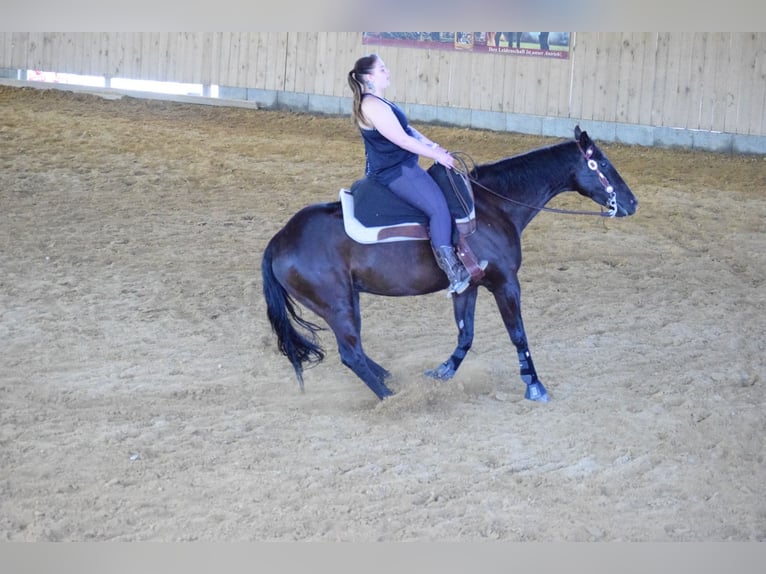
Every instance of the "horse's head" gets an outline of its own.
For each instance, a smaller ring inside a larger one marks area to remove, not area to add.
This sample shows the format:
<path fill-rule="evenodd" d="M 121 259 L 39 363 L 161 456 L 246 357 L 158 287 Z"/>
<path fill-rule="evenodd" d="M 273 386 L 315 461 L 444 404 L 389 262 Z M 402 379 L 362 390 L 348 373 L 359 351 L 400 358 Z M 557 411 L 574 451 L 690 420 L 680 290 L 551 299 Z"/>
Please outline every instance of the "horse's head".
<path fill-rule="evenodd" d="M 575 140 L 582 157 L 582 161 L 575 174 L 576 190 L 581 194 L 590 198 L 597 203 L 609 209 L 612 216 L 622 217 L 632 215 L 637 209 L 638 201 L 619 173 L 606 156 L 578 125 L 574 129 Z"/>

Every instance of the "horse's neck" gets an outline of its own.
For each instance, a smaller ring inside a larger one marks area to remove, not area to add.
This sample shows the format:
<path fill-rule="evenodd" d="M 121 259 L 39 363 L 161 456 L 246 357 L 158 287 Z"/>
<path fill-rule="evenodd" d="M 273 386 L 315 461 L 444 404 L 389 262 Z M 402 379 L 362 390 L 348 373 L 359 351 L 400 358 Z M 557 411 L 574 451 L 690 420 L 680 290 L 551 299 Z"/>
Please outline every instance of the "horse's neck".
<path fill-rule="evenodd" d="M 564 160 L 569 155 L 564 148 L 570 145 L 575 146 L 574 141 L 528 152 L 508 159 L 495 166 L 505 176 L 496 180 L 506 182 L 505 189 L 493 189 L 511 201 L 504 201 L 502 209 L 521 232 L 539 212 L 541 208 L 559 193 L 572 189 L 572 163 Z"/>

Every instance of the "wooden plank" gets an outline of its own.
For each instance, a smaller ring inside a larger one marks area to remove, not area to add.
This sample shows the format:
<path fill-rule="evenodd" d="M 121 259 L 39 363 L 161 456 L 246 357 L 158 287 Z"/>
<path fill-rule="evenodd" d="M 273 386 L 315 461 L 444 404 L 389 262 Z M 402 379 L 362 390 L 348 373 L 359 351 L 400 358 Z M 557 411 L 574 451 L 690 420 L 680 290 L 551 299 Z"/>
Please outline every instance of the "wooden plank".
<path fill-rule="evenodd" d="M 758 33 L 743 33 L 738 35 L 741 43 L 741 53 L 740 64 L 737 71 L 738 81 L 736 92 L 737 109 L 736 114 L 736 126 L 732 131 L 736 133 L 749 134 L 753 126 L 753 119 L 757 105 L 763 101 L 763 92 L 759 93 L 755 80 L 758 66 Z M 766 84 L 765 77 L 761 85 Z"/>
<path fill-rule="evenodd" d="M 526 113 L 526 91 L 525 89 L 528 83 L 528 74 L 527 65 L 528 60 L 524 58 L 512 56 L 507 56 L 507 57 L 516 59 L 516 67 L 513 97 L 515 104 L 514 113 Z"/>
<path fill-rule="evenodd" d="M 300 93 L 312 93 L 315 83 L 314 78 L 317 70 L 318 32 L 303 32 L 299 33 L 298 52 L 296 74 L 296 90 Z"/>
<path fill-rule="evenodd" d="M 635 35 L 636 50 L 640 52 L 635 59 L 636 69 L 636 76 L 633 81 L 638 100 L 637 104 L 636 123 L 648 125 L 651 121 L 654 92 L 654 86 L 656 81 L 658 33 L 652 32 L 643 32 Z"/>
<path fill-rule="evenodd" d="M 124 35 L 120 32 L 110 32 L 108 35 L 109 39 L 108 48 L 109 52 L 109 56 L 107 59 L 107 65 L 106 72 L 103 74 L 109 78 L 118 77 L 121 69 L 122 69 L 122 39 Z"/>
<path fill-rule="evenodd" d="M 229 77 L 229 48 L 231 38 L 229 32 L 220 32 L 216 35 L 217 41 L 215 45 L 216 50 L 213 56 L 213 74 L 218 80 L 218 84 L 222 86 L 231 86 L 231 80 Z"/>
<path fill-rule="evenodd" d="M 518 74 L 519 82 L 517 86 L 516 98 L 517 102 L 521 107 L 521 113 L 534 113 L 535 105 L 535 88 L 534 84 L 535 80 L 534 58 L 515 56 L 507 56 L 518 58 L 519 62 L 518 67 Z"/>
<path fill-rule="evenodd" d="M 473 54 L 473 58 L 477 79 L 481 93 L 482 109 L 498 112 L 502 111 L 503 91 L 502 79 L 500 75 L 500 70 L 502 70 L 502 63 L 495 54 L 482 52 Z M 442 58 L 446 58 L 448 53 L 442 51 L 440 54 Z M 477 88 L 474 84 L 473 89 Z"/>
<path fill-rule="evenodd" d="M 228 39 L 223 44 L 227 46 L 226 55 L 222 54 L 222 66 L 225 66 L 227 80 L 226 85 L 235 87 L 239 87 L 238 78 L 238 67 L 240 46 L 239 43 L 239 33 L 231 32 L 224 36 Z"/>
<path fill-rule="evenodd" d="M 692 60 L 691 56 L 692 48 L 690 42 L 692 37 L 692 33 L 671 32 L 668 56 L 668 77 L 665 106 L 663 112 L 663 121 L 661 125 L 680 128 L 688 128 L 688 112 L 691 88 L 689 84 L 691 75 Z"/>
<path fill-rule="evenodd" d="M 616 70 L 611 67 L 611 60 L 616 57 L 614 52 L 618 50 L 618 46 L 613 45 L 617 38 L 615 34 L 599 33 L 599 42 L 595 49 L 592 82 L 593 98 L 591 102 L 590 118 L 595 120 L 606 121 L 608 117 L 606 112 L 607 106 L 613 112 L 617 88 L 617 77 Z M 608 116 L 613 118 L 614 113 Z M 606 100 L 610 100 L 608 106 Z"/>
<path fill-rule="evenodd" d="M 739 33 L 730 33 L 728 37 L 725 57 L 720 60 L 726 64 L 722 72 L 724 90 L 723 96 L 725 104 L 722 131 L 733 133 L 736 131 L 740 100 L 739 96 L 742 89 L 743 64 L 745 60 L 743 34 Z"/>
<path fill-rule="evenodd" d="M 71 68 L 68 72 L 78 74 L 90 75 L 91 47 L 91 39 L 92 33 L 76 33 L 75 45 L 77 49 L 77 60 L 75 66 Z"/>
<path fill-rule="evenodd" d="M 399 96 L 400 100 L 413 103 L 422 103 L 428 101 L 435 101 L 439 88 L 437 79 L 438 71 L 438 56 L 434 50 L 417 49 L 412 55 L 415 66 L 409 66 L 409 60 L 402 57 L 402 52 L 399 53 L 400 63 L 397 67 L 397 75 L 405 74 L 407 79 L 403 85 L 406 90 Z M 412 75 L 414 67 L 418 73 Z M 407 62 L 403 66 L 402 61 Z"/>
<path fill-rule="evenodd" d="M 347 32 L 334 33 L 334 56 L 333 60 L 327 63 L 327 68 L 330 75 L 326 84 L 326 95 L 349 97 L 351 94 L 347 84 L 347 74 L 352 67 L 355 60 L 356 51 L 355 49 L 356 43 L 352 43 L 350 39 L 357 35 Z"/>
<path fill-rule="evenodd" d="M 11 55 L 13 40 L 13 34 L 9 32 L 0 32 L 0 67 L 7 68 L 15 68 L 12 62 Z"/>
<path fill-rule="evenodd" d="M 201 65 L 201 58 L 199 38 L 201 37 L 201 32 L 182 32 L 176 34 L 176 57 L 178 61 L 178 76 L 182 82 L 202 84 L 200 67 Z"/>
<path fill-rule="evenodd" d="M 157 33 L 151 32 L 153 33 L 145 33 L 141 34 L 141 38 L 140 51 L 141 55 L 140 62 L 140 67 L 137 71 L 140 79 L 153 79 L 154 73 L 152 66 L 153 62 L 153 56 L 154 46 L 157 41 Z"/>
<path fill-rule="evenodd" d="M 95 68 L 95 74 L 99 76 L 105 76 L 109 74 L 110 67 L 109 63 L 110 53 L 110 44 L 109 33 L 101 32 L 95 34 L 94 44 Z"/>
<path fill-rule="evenodd" d="M 194 52 L 195 56 L 194 63 L 194 81 L 207 85 L 211 85 L 211 79 L 209 75 L 209 70 L 204 66 L 206 65 L 205 56 L 211 34 L 208 32 L 198 32 L 193 34 Z"/>
<path fill-rule="evenodd" d="M 59 71 L 66 72 L 70 72 L 75 69 L 81 52 L 78 49 L 78 35 L 73 33 L 67 33 L 65 37 L 65 43 L 63 47 L 61 65 Z"/>
<path fill-rule="evenodd" d="M 149 53 L 151 61 L 152 78 L 150 79 L 160 82 L 164 80 L 165 64 L 165 56 L 164 51 L 166 34 L 163 32 L 157 32 L 152 34 L 152 39 L 151 48 Z"/>
<path fill-rule="evenodd" d="M 140 75 L 143 63 L 143 51 L 144 35 L 139 33 L 125 33 L 124 41 L 125 67 L 120 77 L 132 79 L 137 79 L 141 77 Z"/>
<path fill-rule="evenodd" d="M 725 122 L 728 108 L 733 106 L 733 98 L 729 98 L 731 79 L 729 74 L 732 66 L 731 58 L 732 40 L 730 32 L 711 34 L 711 45 L 715 54 L 714 73 L 714 80 L 711 87 L 709 82 L 710 78 L 706 81 L 706 85 L 710 86 L 712 99 L 711 120 L 711 128 L 716 131 L 725 131 Z"/>
<path fill-rule="evenodd" d="M 265 88 L 271 90 L 287 90 L 287 75 L 288 61 L 290 46 L 290 33 L 284 32 L 281 33 L 269 33 L 271 39 L 272 34 L 276 34 L 277 40 L 275 43 L 270 39 L 267 51 L 269 73 L 265 79 Z"/>
<path fill-rule="evenodd" d="M 10 56 L 10 52 L 12 44 L 12 34 L 8 32 L 4 32 L 0 31 L 0 67 L 5 68 L 11 68 L 12 66 Z"/>
<path fill-rule="evenodd" d="M 42 60 L 43 37 L 41 33 L 33 33 L 28 33 L 26 52 L 26 67 L 38 70 L 43 70 L 50 71 Z"/>
<path fill-rule="evenodd" d="M 762 33 L 758 33 L 758 40 L 755 47 L 756 57 L 756 65 L 751 76 L 752 80 L 750 87 L 753 96 L 751 105 L 747 114 L 749 119 L 747 123 L 748 129 L 747 133 L 754 135 L 761 135 L 766 136 L 766 34 Z"/>
<path fill-rule="evenodd" d="M 583 99 L 585 88 L 585 67 L 588 60 L 587 47 L 580 32 L 573 32 L 569 42 L 569 58 L 572 62 L 572 76 L 570 82 L 569 104 L 567 110 L 569 118 L 583 118 Z"/>
<path fill-rule="evenodd" d="M 702 102 L 701 98 L 704 79 L 702 72 L 705 65 L 704 60 L 705 54 L 706 34 L 697 32 L 687 36 L 682 53 L 688 59 L 688 63 L 684 63 L 682 70 L 688 73 L 685 89 L 686 94 L 679 94 L 679 99 L 684 103 L 679 110 L 679 117 L 686 117 L 685 127 L 692 129 L 702 129 L 702 121 L 701 112 Z"/>
<path fill-rule="evenodd" d="M 170 33 L 166 32 L 163 32 L 159 34 L 156 50 L 153 56 L 156 61 L 156 74 L 153 79 L 157 81 L 169 81 L 169 62 L 170 58 L 169 51 Z"/>
<path fill-rule="evenodd" d="M 251 41 L 255 45 L 255 49 L 251 45 L 251 59 L 253 63 L 250 69 L 250 85 L 255 88 L 261 89 L 265 89 L 267 84 L 267 77 L 274 77 L 276 71 L 269 69 L 269 47 L 270 45 L 268 33 L 261 32 L 252 34 Z"/>
<path fill-rule="evenodd" d="M 283 32 L 277 33 L 277 42 L 275 48 L 269 56 L 274 60 L 273 66 L 276 71 L 273 81 L 268 84 L 268 89 L 282 90 L 286 90 L 287 78 L 287 61 L 289 49 L 289 33 Z"/>
<path fill-rule="evenodd" d="M 90 69 L 89 62 L 91 57 L 90 50 L 90 38 L 91 34 L 87 33 L 76 33 L 75 41 L 74 44 L 76 48 L 76 61 L 74 65 L 66 71 L 69 73 L 80 74 L 90 74 Z"/>
<path fill-rule="evenodd" d="M 449 53 L 444 51 L 438 51 L 437 55 L 436 72 L 439 82 L 439 88 L 434 106 L 451 106 L 450 94 L 452 82 L 461 80 L 453 77 L 451 69 Z M 427 100 L 425 103 L 429 103 Z"/>
<path fill-rule="evenodd" d="M 680 119 L 678 113 L 678 102 L 681 91 L 687 87 L 682 82 L 683 71 L 686 62 L 682 51 L 684 38 L 681 33 L 672 33 L 668 33 L 667 57 L 666 76 L 664 98 L 659 104 L 658 113 L 662 115 L 655 125 L 674 127 L 686 127 L 686 118 Z"/>
<path fill-rule="evenodd" d="M 306 70 L 307 83 L 305 91 L 311 93 L 322 95 L 326 93 L 325 85 L 331 72 L 330 71 L 331 63 L 328 64 L 329 52 L 334 50 L 334 41 L 331 41 L 326 32 L 318 32 L 316 36 L 316 43 L 315 48 L 316 54 L 315 66 L 313 70 Z"/>
<path fill-rule="evenodd" d="M 316 63 L 313 73 L 306 71 L 309 78 L 313 75 L 313 80 L 306 91 L 321 95 L 325 95 L 331 90 L 332 84 L 332 75 L 334 74 L 335 44 L 335 40 L 334 36 L 325 32 L 319 32 L 316 37 Z"/>
<path fill-rule="evenodd" d="M 347 76 L 357 58 L 363 54 L 362 36 L 362 32 L 348 32 L 343 34 L 343 42 L 339 44 L 339 49 L 337 63 L 338 69 L 338 73 L 334 89 L 333 95 L 345 97 L 350 97 L 351 93 L 348 85 Z"/>
<path fill-rule="evenodd" d="M 452 59 L 453 62 L 451 74 L 449 94 L 450 100 L 453 106 L 461 108 L 471 108 L 471 86 L 468 80 L 471 76 L 471 67 L 472 61 L 469 54 L 462 52 L 452 54 Z"/>
<path fill-rule="evenodd" d="M 259 51 L 259 40 L 260 34 L 252 32 L 246 35 L 244 40 L 247 44 L 248 61 L 245 70 L 245 75 L 244 80 L 248 88 L 256 88 L 256 77 L 258 65 Z"/>
<path fill-rule="evenodd" d="M 244 32 L 240 32 L 237 36 L 238 53 L 236 63 L 237 71 L 236 86 L 243 88 L 248 88 L 248 71 L 250 59 L 248 34 Z"/>
<path fill-rule="evenodd" d="M 548 59 L 540 57 L 529 57 L 532 64 L 533 84 L 532 88 L 529 92 L 531 96 L 531 103 L 534 115 L 545 116 L 550 95 L 550 66 L 551 62 Z"/>
<path fill-rule="evenodd" d="M 212 57 L 212 70 L 213 76 L 218 80 L 215 82 L 222 86 L 229 86 L 230 82 L 228 75 L 229 34 L 225 32 L 217 32 L 215 36 L 214 51 Z"/>
<path fill-rule="evenodd" d="M 76 41 L 76 34 L 69 32 L 62 35 L 62 43 L 60 47 L 60 53 L 58 65 L 57 67 L 58 71 L 67 72 L 71 70 L 75 63 L 77 58 Z"/>
<path fill-rule="evenodd" d="M 549 59 L 547 60 L 548 74 L 548 96 L 545 101 L 545 106 L 541 113 L 546 116 L 559 117 L 568 117 L 568 104 L 571 75 L 571 61 L 568 59 Z"/>
<path fill-rule="evenodd" d="M 496 66 L 499 66 L 501 77 L 501 84 L 500 89 L 502 96 L 500 111 L 507 113 L 516 113 L 515 100 L 515 96 L 517 77 L 517 68 L 518 58 L 495 54 L 490 55 L 497 60 Z"/>
<path fill-rule="evenodd" d="M 46 33 L 43 35 L 40 67 L 53 71 L 57 71 L 62 69 L 62 62 L 60 45 L 62 44 L 64 34 L 60 33 Z"/>
<path fill-rule="evenodd" d="M 399 96 L 402 100 L 415 103 L 434 102 L 438 101 L 443 90 L 438 61 L 439 57 L 439 50 L 419 50 L 413 54 L 416 62 L 414 75 L 409 73 L 413 67 L 408 66 L 403 69 L 400 65 L 397 69 L 398 74 L 405 73 L 407 78 L 403 85 L 407 89 Z"/>
<path fill-rule="evenodd" d="M 144 66 L 144 44 L 151 42 L 151 38 L 142 33 L 132 33 L 132 48 L 130 52 L 132 61 L 131 70 L 132 75 L 129 77 L 132 79 L 138 79 L 142 77 L 141 73 Z"/>
<path fill-rule="evenodd" d="M 622 68 L 622 62 L 629 62 L 626 78 L 624 93 L 626 97 L 626 112 L 625 121 L 628 123 L 638 123 L 640 115 L 644 66 L 644 57 L 645 47 L 642 41 L 642 33 L 623 33 L 623 48 L 621 56 L 621 70 Z"/>
<path fill-rule="evenodd" d="M 696 55 L 695 61 L 699 63 L 694 67 L 700 71 L 697 80 L 697 96 L 699 103 L 699 125 L 700 129 L 711 130 L 716 122 L 716 117 L 719 113 L 715 85 L 718 80 L 716 76 L 718 56 L 717 48 L 718 40 L 718 35 L 710 33 L 701 33 L 702 43 L 702 53 Z"/>
<path fill-rule="evenodd" d="M 236 32 L 232 32 L 225 35 L 227 39 L 224 43 L 227 47 L 226 55 L 222 53 L 222 66 L 225 66 L 226 86 L 241 87 L 239 78 L 240 72 L 239 68 L 240 62 L 240 52 L 241 42 L 240 33 Z"/>
<path fill-rule="evenodd" d="M 215 65 L 214 61 L 217 48 L 218 32 L 205 32 L 201 39 L 202 44 L 201 49 L 200 70 L 202 83 L 213 85 L 220 85 L 219 79 L 215 73 L 214 69 Z"/>
<path fill-rule="evenodd" d="M 169 32 L 165 34 L 166 41 L 163 50 L 164 71 L 162 75 L 162 81 L 168 81 L 177 82 L 182 81 L 182 64 L 179 55 L 179 39 L 180 33 L 176 32 Z"/>
<path fill-rule="evenodd" d="M 296 84 L 298 49 L 298 41 L 299 43 L 298 33 L 294 32 L 289 32 L 286 37 L 285 66 L 283 89 L 289 92 L 293 92 L 297 91 Z"/>
<path fill-rule="evenodd" d="M 647 121 L 649 125 L 655 125 L 659 126 L 663 125 L 665 104 L 666 104 L 669 85 L 671 83 L 669 65 L 669 59 L 670 33 L 665 32 L 657 34 L 655 42 L 655 54 L 653 59 L 654 65 L 654 80 L 652 83 L 651 104 Z"/>
<path fill-rule="evenodd" d="M 126 58 L 127 46 L 131 45 L 131 34 L 123 32 L 113 32 L 109 34 L 110 38 L 110 68 L 109 73 L 110 77 L 122 77 L 128 65 Z"/>
<path fill-rule="evenodd" d="M 626 83 L 626 75 L 629 71 L 621 70 L 621 64 L 623 57 L 622 33 L 607 33 L 604 37 L 606 48 L 604 52 L 603 65 L 599 61 L 598 84 L 598 94 L 596 118 L 603 121 L 623 121 L 626 111 L 624 99 L 621 100 L 621 90 L 625 89 Z"/>
<path fill-rule="evenodd" d="M 47 44 L 46 51 L 49 51 L 44 57 L 48 63 L 48 66 L 53 70 L 61 70 L 64 66 L 65 45 L 67 33 L 52 33 L 47 35 Z"/>
<path fill-rule="evenodd" d="M 66 33 L 57 32 L 55 33 L 48 33 L 44 34 L 42 59 L 45 63 L 44 65 L 47 69 L 57 71 L 62 69 L 63 62 L 62 53 L 63 51 L 61 47 Z"/>
<path fill-rule="evenodd" d="M 572 90 L 570 108 L 570 117 L 592 120 L 594 116 L 597 80 L 596 76 L 598 58 L 600 51 L 601 33 L 592 33 L 588 34 L 578 33 L 574 37 L 570 54 L 573 59 Z"/>
<path fill-rule="evenodd" d="M 622 33 L 619 38 L 616 51 L 618 55 L 617 66 L 612 70 L 613 76 L 617 81 L 613 93 L 615 98 L 608 97 L 611 91 L 606 92 L 604 101 L 606 106 L 606 113 L 604 117 L 609 121 L 615 121 L 625 123 L 630 123 L 631 103 L 632 98 L 630 78 L 633 72 L 633 65 L 634 53 L 631 33 Z M 614 104 L 614 112 L 610 113 L 608 109 L 613 100 Z"/>

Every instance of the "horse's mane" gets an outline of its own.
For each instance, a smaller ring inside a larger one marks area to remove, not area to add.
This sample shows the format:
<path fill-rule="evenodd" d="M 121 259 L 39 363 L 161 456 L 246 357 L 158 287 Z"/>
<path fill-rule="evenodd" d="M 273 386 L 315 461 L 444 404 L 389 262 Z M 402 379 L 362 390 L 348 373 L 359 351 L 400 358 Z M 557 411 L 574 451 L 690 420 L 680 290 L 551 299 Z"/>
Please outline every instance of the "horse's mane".
<path fill-rule="evenodd" d="M 493 190 L 523 189 L 528 187 L 524 184 L 531 182 L 534 177 L 538 181 L 541 173 L 550 173 L 558 163 L 555 159 L 555 155 L 561 153 L 562 148 L 572 144 L 572 140 L 544 146 L 495 161 L 477 165 L 472 172 L 472 176 L 484 186 Z"/>

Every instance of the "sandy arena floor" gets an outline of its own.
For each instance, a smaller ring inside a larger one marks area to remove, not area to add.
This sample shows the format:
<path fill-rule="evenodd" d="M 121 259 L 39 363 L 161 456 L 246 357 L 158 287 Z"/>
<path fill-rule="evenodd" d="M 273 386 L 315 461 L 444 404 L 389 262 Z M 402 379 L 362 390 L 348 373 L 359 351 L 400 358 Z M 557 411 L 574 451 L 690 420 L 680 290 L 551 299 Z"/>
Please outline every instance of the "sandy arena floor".
<path fill-rule="evenodd" d="M 543 213 L 525 230 L 522 281 L 525 324 L 538 371 L 553 398 L 547 406 L 525 401 L 514 351 L 488 292 L 479 295 L 475 346 L 452 382 L 436 384 L 421 374 L 446 359 L 457 341 L 450 303 L 443 294 L 397 299 L 362 297 L 365 346 L 372 357 L 392 371 L 395 396 L 382 403 L 339 362 L 330 331 L 321 336 L 329 358 L 307 373 L 304 395 L 270 332 L 260 288 L 260 255 L 267 241 L 292 213 L 308 203 L 332 200 L 363 171 L 362 144 L 349 119 L 130 99 L 112 100 L 69 92 L 0 87 L 0 539 L 13 541 L 148 540 L 580 540 L 675 541 L 766 541 L 765 377 L 766 335 L 766 158 L 601 145 L 642 202 L 632 218 L 613 220 Z M 486 162 L 555 141 L 512 134 L 419 125 L 434 140 Z M 594 209 L 587 200 L 569 193 L 554 200 L 558 207 Z"/>

